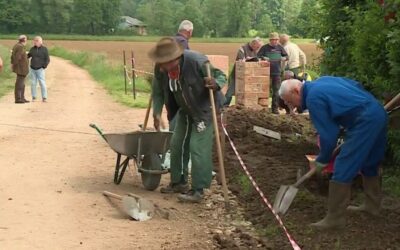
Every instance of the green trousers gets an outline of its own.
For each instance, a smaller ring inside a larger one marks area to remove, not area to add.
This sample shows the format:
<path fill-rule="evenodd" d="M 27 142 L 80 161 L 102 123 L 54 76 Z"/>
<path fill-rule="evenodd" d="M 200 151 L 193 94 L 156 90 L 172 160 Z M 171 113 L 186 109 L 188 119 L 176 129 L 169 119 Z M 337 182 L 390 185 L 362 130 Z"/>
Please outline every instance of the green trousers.
<path fill-rule="evenodd" d="M 191 173 L 192 181 L 192 189 L 197 190 L 207 188 L 209 188 L 211 183 L 213 165 L 212 160 L 213 134 L 214 130 L 212 125 L 209 125 L 203 132 L 198 132 L 192 118 L 181 111 L 179 111 L 176 117 L 176 122 L 174 132 L 171 141 L 171 168 L 170 166 L 171 183 L 175 184 L 182 183 L 186 183 L 188 179 L 188 163 L 190 156 L 192 163 Z"/>

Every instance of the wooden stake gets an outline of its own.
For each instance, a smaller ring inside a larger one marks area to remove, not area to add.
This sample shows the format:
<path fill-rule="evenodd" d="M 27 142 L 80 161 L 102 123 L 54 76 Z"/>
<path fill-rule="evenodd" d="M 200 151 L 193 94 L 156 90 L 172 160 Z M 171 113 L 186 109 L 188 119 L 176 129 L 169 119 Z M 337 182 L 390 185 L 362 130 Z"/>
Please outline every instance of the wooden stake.
<path fill-rule="evenodd" d="M 136 76 L 135 71 L 135 62 L 134 53 L 135 52 L 131 51 L 131 57 L 132 73 L 132 90 L 134 99 L 136 100 L 136 79 L 135 74 Z"/>
<path fill-rule="evenodd" d="M 124 49 L 123 51 L 123 55 L 124 71 L 124 78 L 125 90 L 125 94 L 127 94 L 127 80 L 126 73 L 127 75 L 126 64 L 126 54 Z"/>
<path fill-rule="evenodd" d="M 215 133 L 215 137 L 217 149 L 219 165 L 219 173 L 222 185 L 224 196 L 225 204 L 225 208 L 229 210 L 229 203 L 228 190 L 226 180 L 222 150 L 221 143 L 220 139 L 221 139 L 219 131 L 219 128 L 217 118 L 215 102 L 214 95 L 214 91 L 210 88 L 209 91 L 210 100 L 212 108 L 213 122 Z M 210 65 L 208 62 L 206 65 L 207 72 L 207 76 L 211 79 L 211 74 Z"/>

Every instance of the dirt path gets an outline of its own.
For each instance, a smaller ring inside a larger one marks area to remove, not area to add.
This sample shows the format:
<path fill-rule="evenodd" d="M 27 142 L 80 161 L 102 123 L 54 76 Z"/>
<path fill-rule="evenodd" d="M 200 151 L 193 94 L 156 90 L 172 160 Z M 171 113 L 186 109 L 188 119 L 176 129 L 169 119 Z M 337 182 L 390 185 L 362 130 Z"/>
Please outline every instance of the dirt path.
<path fill-rule="evenodd" d="M 193 205 L 178 204 L 174 196 L 163 196 L 158 192 L 147 192 L 141 186 L 140 178 L 130 170 L 119 187 L 112 183 L 115 154 L 87 124 L 94 122 L 102 126 L 105 131 L 119 131 L 136 130 L 143 119 L 145 110 L 128 109 L 114 102 L 91 78 L 87 72 L 59 58 L 53 58 L 47 72 L 47 80 L 49 87 L 49 103 L 38 102 L 21 105 L 14 104 L 12 94 L 0 99 L 0 164 L 2 172 L 0 176 L 0 249 L 208 249 L 212 248 L 212 240 L 200 218 L 191 212 L 196 209 Z M 172 220 L 156 218 L 146 222 L 133 222 L 120 213 L 100 193 L 104 190 L 114 191 L 119 193 L 132 192 L 148 197 L 162 206 L 176 212 Z M 57 132 L 49 130 L 33 129 L 4 125 L 4 124 L 92 133 L 94 135 Z"/>

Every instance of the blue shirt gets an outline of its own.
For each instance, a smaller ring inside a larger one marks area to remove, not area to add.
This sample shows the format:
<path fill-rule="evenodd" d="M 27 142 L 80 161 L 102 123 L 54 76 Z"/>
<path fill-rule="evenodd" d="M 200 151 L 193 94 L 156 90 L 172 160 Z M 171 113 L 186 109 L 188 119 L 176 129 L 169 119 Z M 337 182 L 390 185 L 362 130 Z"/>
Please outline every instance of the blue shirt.
<path fill-rule="evenodd" d="M 311 120 L 320 136 L 320 153 L 316 160 L 322 163 L 328 163 L 331 159 L 333 150 L 336 147 L 338 134 L 341 126 L 347 129 L 352 127 L 357 119 L 362 113 L 366 104 L 377 101 L 370 93 L 363 89 L 362 85 L 355 81 L 347 78 L 326 76 L 311 82 L 306 82 L 303 87 L 302 92 L 302 106 L 303 110 L 308 109 L 309 111 Z"/>

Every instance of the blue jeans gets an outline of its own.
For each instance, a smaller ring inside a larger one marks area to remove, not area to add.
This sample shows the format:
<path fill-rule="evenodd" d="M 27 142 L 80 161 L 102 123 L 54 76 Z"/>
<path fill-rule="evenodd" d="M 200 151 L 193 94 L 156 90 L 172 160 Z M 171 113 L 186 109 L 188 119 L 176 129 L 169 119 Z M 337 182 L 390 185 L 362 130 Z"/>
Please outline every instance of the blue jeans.
<path fill-rule="evenodd" d="M 41 95 L 43 99 L 47 99 L 47 89 L 45 81 L 45 71 L 43 68 L 36 70 L 35 70 L 31 68 L 30 70 L 31 78 L 31 90 L 32 98 L 35 99 L 36 99 L 37 95 L 37 83 L 38 81 L 41 89 Z"/>

